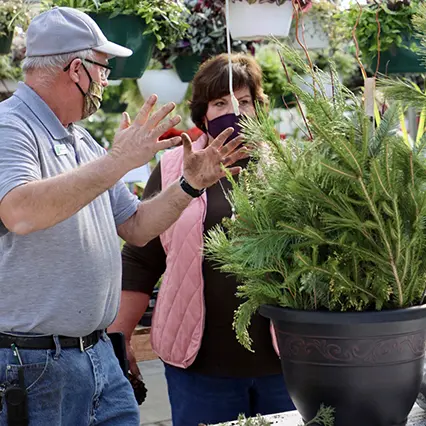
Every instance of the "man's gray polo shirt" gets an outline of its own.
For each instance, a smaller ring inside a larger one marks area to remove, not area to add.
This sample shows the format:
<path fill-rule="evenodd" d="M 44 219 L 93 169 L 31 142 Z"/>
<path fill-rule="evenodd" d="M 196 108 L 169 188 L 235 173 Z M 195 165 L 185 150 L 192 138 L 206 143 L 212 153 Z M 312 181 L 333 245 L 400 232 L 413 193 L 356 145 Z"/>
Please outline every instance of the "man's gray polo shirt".
<path fill-rule="evenodd" d="M 124 183 L 120 182 L 70 218 L 49 229 L 22 236 L 9 232 L 0 221 L 0 331 L 30 332 L 73 336 L 84 336 L 95 330 L 108 327 L 117 315 L 121 288 L 121 261 L 119 241 L 116 228 L 134 214 L 139 202 L 128 190 Z M 89 133 L 80 127 L 74 125 L 66 129 L 47 105 L 31 88 L 21 83 L 14 96 L 0 104 L 0 202 L 10 190 L 18 186 L 33 181 L 56 176 L 104 155 L 105 151 L 92 139 Z"/>

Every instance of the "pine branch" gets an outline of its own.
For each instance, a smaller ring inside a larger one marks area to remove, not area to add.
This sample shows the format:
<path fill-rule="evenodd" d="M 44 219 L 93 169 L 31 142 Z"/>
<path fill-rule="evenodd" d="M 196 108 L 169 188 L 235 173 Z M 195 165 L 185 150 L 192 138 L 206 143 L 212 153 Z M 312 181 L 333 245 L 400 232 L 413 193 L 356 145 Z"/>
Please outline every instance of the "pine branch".
<path fill-rule="evenodd" d="M 321 426 L 334 426 L 334 419 L 335 409 L 331 407 L 327 407 L 322 404 L 321 405 L 314 419 L 305 423 L 305 426 L 312 426 L 316 425 Z"/>
<path fill-rule="evenodd" d="M 281 141 L 267 112 L 260 110 L 256 117 L 245 120 L 243 126 L 248 143 L 256 149 L 253 161 L 233 185 L 230 199 L 236 209 L 236 221 L 225 220 L 224 225 L 211 231 L 206 239 L 206 254 L 223 272 L 234 274 L 239 283 L 237 295 L 243 301 L 234 318 L 234 327 L 239 341 L 247 348 L 251 347 L 249 328 L 252 316 L 263 303 L 295 309 L 347 311 L 393 309 L 420 304 L 426 291 L 426 191 L 426 135 L 411 149 L 396 132 L 400 103 L 391 104 L 374 132 L 361 102 L 336 81 L 333 100 L 325 97 L 319 85 L 315 96 L 303 91 L 291 81 L 286 86 L 303 101 L 307 120 L 313 135 L 312 142 L 291 138 Z M 282 47 L 285 62 L 301 60 L 287 47 Z M 300 66 L 303 73 L 312 71 L 303 62 Z M 314 71 L 316 78 L 321 74 Z"/>

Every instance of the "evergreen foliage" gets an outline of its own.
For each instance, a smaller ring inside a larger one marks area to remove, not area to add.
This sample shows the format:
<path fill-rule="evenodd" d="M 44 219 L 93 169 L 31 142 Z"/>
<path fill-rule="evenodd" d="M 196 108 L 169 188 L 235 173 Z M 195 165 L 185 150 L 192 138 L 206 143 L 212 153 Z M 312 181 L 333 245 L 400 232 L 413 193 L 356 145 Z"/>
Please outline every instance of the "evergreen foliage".
<path fill-rule="evenodd" d="M 335 410 L 331 407 L 326 407 L 322 403 L 315 417 L 310 421 L 304 424 L 307 426 L 334 426 L 334 416 Z M 260 415 L 255 416 L 257 417 L 248 418 L 247 419 L 245 415 L 241 414 L 236 422 L 231 423 L 236 426 L 271 426 L 273 424 Z M 222 423 L 220 426 L 225 426 L 227 425 Z M 205 426 L 204 424 L 199 426 Z"/>
<path fill-rule="evenodd" d="M 251 347 L 249 328 L 252 315 L 264 304 L 304 310 L 361 311 L 405 308 L 422 303 L 426 285 L 425 275 L 426 269 L 426 164 L 424 160 L 426 137 L 415 147 L 410 148 L 396 132 L 399 116 L 399 104 L 391 105 L 377 124 L 365 114 L 363 102 L 342 85 L 332 64 L 330 76 L 334 84 L 334 96 L 328 99 L 321 84 L 325 76 L 323 72 L 306 65 L 297 52 L 284 45 L 280 45 L 284 63 L 297 64 L 302 70 L 301 75 L 310 73 L 314 80 L 314 95 L 305 92 L 291 81 L 286 86 L 304 105 L 307 124 L 306 140 L 289 139 L 282 143 L 266 111 L 259 111 L 257 117 L 245 120 L 244 131 L 247 142 L 256 147 L 256 158 L 240 176 L 238 183 L 234 182 L 230 200 L 238 213 L 235 221 L 227 220 L 209 233 L 206 242 L 206 255 L 215 261 L 223 272 L 235 274 L 240 283 L 237 295 L 243 300 L 235 315 L 234 327 L 239 341 L 247 348 Z"/>

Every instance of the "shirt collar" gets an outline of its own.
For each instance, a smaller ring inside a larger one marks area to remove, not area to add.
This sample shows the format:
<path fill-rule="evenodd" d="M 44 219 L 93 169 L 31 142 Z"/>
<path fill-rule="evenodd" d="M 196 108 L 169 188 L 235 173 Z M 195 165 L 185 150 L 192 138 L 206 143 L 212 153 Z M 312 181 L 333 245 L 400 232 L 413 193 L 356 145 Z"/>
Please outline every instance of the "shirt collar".
<path fill-rule="evenodd" d="M 25 103 L 33 113 L 39 120 L 54 139 L 58 140 L 66 138 L 70 136 L 70 134 L 43 99 L 33 90 L 29 86 L 22 82 L 20 82 L 14 96 L 18 97 L 21 101 Z"/>

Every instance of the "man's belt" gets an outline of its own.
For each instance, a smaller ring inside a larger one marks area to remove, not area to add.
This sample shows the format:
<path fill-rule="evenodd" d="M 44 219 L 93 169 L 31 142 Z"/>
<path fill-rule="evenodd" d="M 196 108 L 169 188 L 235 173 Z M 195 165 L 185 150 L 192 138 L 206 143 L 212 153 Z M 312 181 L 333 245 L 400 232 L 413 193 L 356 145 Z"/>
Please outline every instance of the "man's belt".
<path fill-rule="evenodd" d="M 0 348 L 10 348 L 13 343 L 20 349 L 56 349 L 56 345 L 53 336 L 14 336 L 2 333 L 0 333 Z M 82 352 L 87 349 L 95 345 L 100 339 L 104 332 L 104 330 L 97 330 L 86 336 L 82 337 L 74 337 L 58 336 L 59 341 L 61 348 L 79 348 Z"/>

